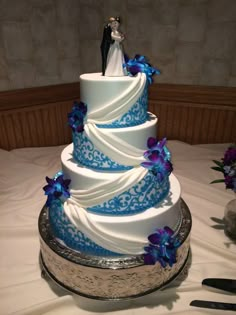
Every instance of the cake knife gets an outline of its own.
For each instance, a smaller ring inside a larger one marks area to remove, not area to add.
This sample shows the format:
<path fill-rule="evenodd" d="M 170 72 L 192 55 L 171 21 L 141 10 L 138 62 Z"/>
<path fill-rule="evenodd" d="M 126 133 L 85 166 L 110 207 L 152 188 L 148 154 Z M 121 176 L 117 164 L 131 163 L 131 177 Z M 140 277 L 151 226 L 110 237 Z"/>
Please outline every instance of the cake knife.
<path fill-rule="evenodd" d="M 222 290 L 236 294 L 236 278 L 235 280 L 233 279 L 215 278 L 207 278 L 202 281 L 202 284 L 208 286 Z"/>
<path fill-rule="evenodd" d="M 193 306 L 203 308 L 214 309 L 221 310 L 236 311 L 236 304 L 234 303 L 228 303 L 212 301 L 198 300 L 193 300 L 190 304 L 190 306 Z"/>

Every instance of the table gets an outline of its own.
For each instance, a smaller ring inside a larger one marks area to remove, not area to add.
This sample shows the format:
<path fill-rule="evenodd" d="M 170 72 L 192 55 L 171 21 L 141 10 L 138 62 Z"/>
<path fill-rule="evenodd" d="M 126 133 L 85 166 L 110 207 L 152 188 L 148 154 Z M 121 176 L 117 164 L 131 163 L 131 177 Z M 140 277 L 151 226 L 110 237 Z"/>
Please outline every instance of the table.
<path fill-rule="evenodd" d="M 0 315 L 50 315 L 55 314 L 59 315 L 112 314 L 126 315 L 161 314 L 222 314 L 222 311 L 199 309 L 189 306 L 190 301 L 194 299 L 205 299 L 226 302 L 235 302 L 235 296 L 222 292 L 202 287 L 201 280 L 207 277 L 217 277 L 236 278 L 236 243 L 227 238 L 224 233 L 222 221 L 225 205 L 234 197 L 233 192 L 225 189 L 224 184 L 209 184 L 213 180 L 222 175 L 210 168 L 215 164 L 211 160 L 222 158 L 228 144 L 191 145 L 177 141 L 168 141 L 168 147 L 172 154 L 174 173 L 179 180 L 182 188 L 182 197 L 188 205 L 192 214 L 193 225 L 191 235 L 191 266 L 185 278 L 175 281 L 167 288 L 137 299 L 113 302 L 91 300 L 71 294 L 51 283 L 46 282 L 41 276 L 39 264 L 39 240 L 37 224 L 39 214 L 46 200 L 42 188 L 45 184 L 45 176 L 53 176 L 60 168 L 60 154 L 64 146 L 36 148 L 26 148 L 9 151 L 0 150 L 0 201 L 0 248 L 1 252 L 0 267 Z"/>

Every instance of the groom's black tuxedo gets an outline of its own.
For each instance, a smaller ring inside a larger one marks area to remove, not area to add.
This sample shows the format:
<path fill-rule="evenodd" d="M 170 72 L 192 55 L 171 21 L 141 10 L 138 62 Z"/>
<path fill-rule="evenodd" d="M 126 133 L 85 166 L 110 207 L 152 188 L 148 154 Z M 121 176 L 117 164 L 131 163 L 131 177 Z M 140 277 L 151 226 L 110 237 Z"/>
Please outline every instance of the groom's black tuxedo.
<path fill-rule="evenodd" d="M 114 43 L 114 39 L 113 41 L 111 37 L 111 32 L 112 32 L 111 28 L 109 24 L 107 24 L 104 28 L 102 41 L 101 44 L 100 49 L 101 47 L 102 63 L 102 75 L 106 74 L 105 73 L 107 62 L 107 57 L 109 49 L 111 44 Z"/>

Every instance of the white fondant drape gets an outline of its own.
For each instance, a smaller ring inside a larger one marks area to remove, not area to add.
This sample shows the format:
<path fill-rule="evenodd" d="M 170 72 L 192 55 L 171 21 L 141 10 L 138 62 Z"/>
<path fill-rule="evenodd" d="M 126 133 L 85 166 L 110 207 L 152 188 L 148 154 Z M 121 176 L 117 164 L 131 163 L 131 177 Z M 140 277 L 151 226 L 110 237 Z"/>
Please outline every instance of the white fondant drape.
<path fill-rule="evenodd" d="M 91 207 L 104 202 L 118 195 L 132 187 L 144 178 L 148 171 L 148 170 L 140 166 L 127 171 L 121 174 L 119 178 L 115 177 L 116 179 L 108 180 L 104 183 L 97 186 L 93 188 L 84 190 L 70 190 L 71 198 L 69 198 L 79 202 L 80 206 L 85 207 Z"/>
<path fill-rule="evenodd" d="M 143 253 L 143 248 L 147 243 L 147 239 L 141 240 L 134 239 L 129 236 L 114 233 L 112 229 L 106 229 L 100 226 L 91 219 L 91 214 L 81 207 L 78 202 L 71 198 L 70 198 L 64 203 L 64 207 L 65 213 L 69 219 L 77 228 L 79 230 L 97 244 L 108 250 L 120 253 L 121 254 L 132 254 L 137 255 Z"/>
<path fill-rule="evenodd" d="M 128 111 L 135 103 L 142 94 L 146 83 L 146 75 L 142 73 L 138 73 L 130 86 L 125 91 L 108 103 L 104 104 L 104 106 L 95 111 L 89 113 L 87 119 L 87 123 L 100 124 L 109 124 L 118 119 L 124 114 L 128 112 Z"/>
<path fill-rule="evenodd" d="M 143 156 L 144 151 L 136 148 L 137 147 L 132 146 L 126 142 L 111 134 L 104 133 L 102 129 L 96 127 L 96 124 L 89 123 L 84 126 L 84 131 L 88 138 L 95 144 L 98 149 L 111 159 L 122 165 L 131 166 L 138 165 L 145 160 Z"/>

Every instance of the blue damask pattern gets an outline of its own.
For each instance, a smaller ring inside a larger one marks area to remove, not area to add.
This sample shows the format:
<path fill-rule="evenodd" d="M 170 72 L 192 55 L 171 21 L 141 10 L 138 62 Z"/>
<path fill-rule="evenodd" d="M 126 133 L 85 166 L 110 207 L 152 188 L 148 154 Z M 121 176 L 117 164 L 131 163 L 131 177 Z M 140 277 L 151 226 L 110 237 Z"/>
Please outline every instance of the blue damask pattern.
<path fill-rule="evenodd" d="M 65 243 L 70 248 L 84 253 L 85 254 L 99 256 L 120 256 L 122 255 L 107 250 L 100 246 L 96 244 L 88 238 L 71 223 L 66 215 L 65 216 L 64 209 L 62 203 L 58 200 L 54 200 L 52 204 L 50 205 L 49 210 L 49 214 L 50 226 L 55 237 L 59 239 Z"/>
<path fill-rule="evenodd" d="M 152 172 L 148 172 L 146 176 L 138 183 L 128 190 L 113 198 L 101 204 L 88 208 L 89 211 L 99 214 L 105 214 L 117 216 L 118 215 L 131 215 L 143 212 L 147 209 L 154 206 L 159 202 L 165 198 L 169 191 L 169 179 L 167 176 L 160 184 L 156 179 Z"/>
<path fill-rule="evenodd" d="M 121 128 L 134 126 L 139 125 L 146 122 L 148 118 L 148 112 L 147 114 L 148 106 L 148 92 L 147 83 L 142 94 L 136 102 L 130 109 L 130 110 L 117 120 L 114 121 L 110 124 L 97 124 L 98 129 L 99 128 Z"/>
<path fill-rule="evenodd" d="M 132 168 L 132 166 L 127 166 L 119 164 L 111 159 L 105 155 L 100 151 L 96 149 L 94 145 L 85 134 L 86 133 L 73 133 L 73 140 L 74 146 L 73 155 L 75 160 L 84 166 L 98 170 L 128 170 Z"/>

